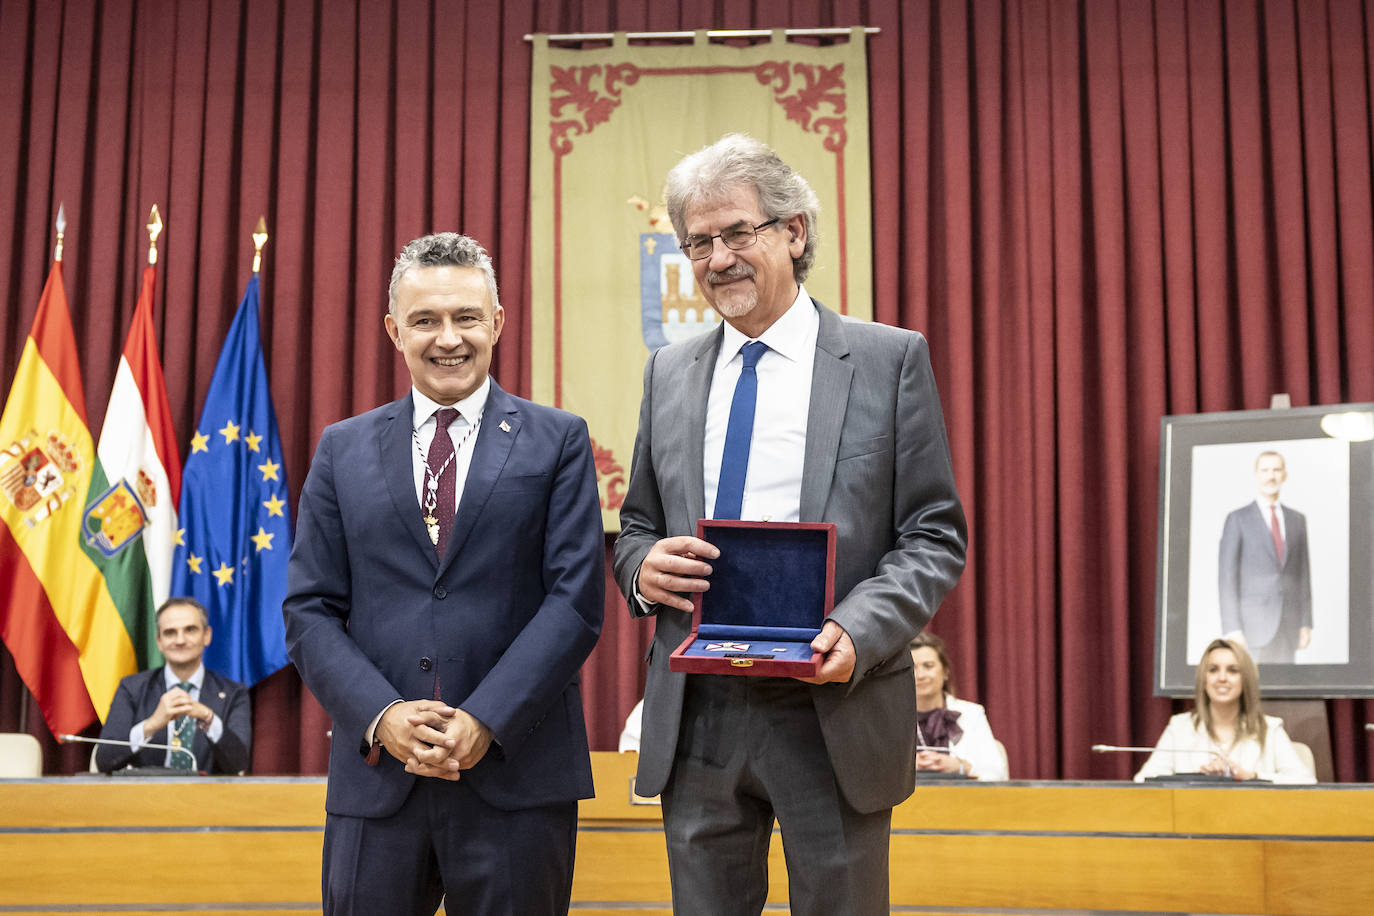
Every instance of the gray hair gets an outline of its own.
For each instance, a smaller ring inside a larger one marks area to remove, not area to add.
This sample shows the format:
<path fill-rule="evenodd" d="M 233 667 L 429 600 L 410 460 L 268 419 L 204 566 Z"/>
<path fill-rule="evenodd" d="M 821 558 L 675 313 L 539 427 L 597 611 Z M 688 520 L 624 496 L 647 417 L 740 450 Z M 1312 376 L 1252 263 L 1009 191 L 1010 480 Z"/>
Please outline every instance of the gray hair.
<path fill-rule="evenodd" d="M 686 239 L 685 215 L 688 208 L 696 204 L 722 200 L 741 186 L 755 189 L 765 219 L 777 218 L 782 223 L 799 214 L 805 217 L 807 237 L 803 253 L 793 261 L 794 278 L 799 283 L 803 282 L 814 263 L 817 241 L 818 197 L 805 179 L 791 168 L 766 144 L 743 134 L 730 133 L 713 144 L 683 158 L 668 174 L 664 192 L 669 216 L 680 241 Z"/>
<path fill-rule="evenodd" d="M 388 289 L 389 300 L 388 310 L 395 315 L 397 287 L 405 273 L 413 267 L 425 267 L 448 266 L 477 268 L 482 272 L 490 292 L 493 310 L 499 304 L 498 287 L 491 258 L 481 245 L 469 237 L 453 232 L 442 232 L 414 239 L 403 248 L 395 262 Z"/>

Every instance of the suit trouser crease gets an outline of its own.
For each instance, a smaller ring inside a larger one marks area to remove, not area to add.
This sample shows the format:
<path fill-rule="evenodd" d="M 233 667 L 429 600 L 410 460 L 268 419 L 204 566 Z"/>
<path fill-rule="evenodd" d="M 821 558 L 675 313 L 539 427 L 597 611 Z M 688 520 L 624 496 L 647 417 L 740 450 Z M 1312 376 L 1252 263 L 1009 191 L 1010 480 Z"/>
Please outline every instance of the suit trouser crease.
<path fill-rule="evenodd" d="M 862 815 L 849 805 L 838 789 L 808 686 L 791 679 L 736 676 L 689 675 L 677 757 L 662 799 L 675 913 L 742 915 L 760 913 L 768 894 L 767 856 L 775 816 L 781 833 L 788 873 L 790 910 L 796 916 L 884 915 L 888 910 L 888 856 L 891 810 Z"/>

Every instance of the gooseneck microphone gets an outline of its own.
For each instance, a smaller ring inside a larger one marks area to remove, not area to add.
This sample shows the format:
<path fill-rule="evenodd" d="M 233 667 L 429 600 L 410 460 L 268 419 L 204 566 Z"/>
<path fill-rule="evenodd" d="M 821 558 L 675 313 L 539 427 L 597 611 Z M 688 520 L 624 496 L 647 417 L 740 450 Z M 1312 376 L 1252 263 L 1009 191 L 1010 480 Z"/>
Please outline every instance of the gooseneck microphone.
<path fill-rule="evenodd" d="M 107 745 L 118 746 L 132 749 L 134 747 L 132 743 L 126 740 L 99 738 L 91 738 L 70 734 L 60 734 L 55 737 L 64 742 L 70 741 L 98 745 Z M 181 753 L 191 758 L 191 773 L 199 771 L 198 761 L 192 751 L 184 747 L 166 744 L 143 743 L 139 745 L 139 749 L 145 748 L 160 749 Z"/>

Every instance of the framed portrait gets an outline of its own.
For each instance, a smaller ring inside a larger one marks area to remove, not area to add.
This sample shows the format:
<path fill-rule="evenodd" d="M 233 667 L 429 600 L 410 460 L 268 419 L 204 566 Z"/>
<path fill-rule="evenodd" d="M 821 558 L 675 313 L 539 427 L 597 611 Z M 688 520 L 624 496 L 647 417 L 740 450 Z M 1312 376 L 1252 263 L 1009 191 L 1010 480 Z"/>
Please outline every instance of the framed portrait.
<path fill-rule="evenodd" d="M 1262 694 L 1267 697 L 1374 697 L 1374 403 L 1170 416 L 1162 419 L 1158 543 L 1155 695 L 1192 696 L 1196 666 L 1212 638 L 1241 636 L 1259 665 Z"/>

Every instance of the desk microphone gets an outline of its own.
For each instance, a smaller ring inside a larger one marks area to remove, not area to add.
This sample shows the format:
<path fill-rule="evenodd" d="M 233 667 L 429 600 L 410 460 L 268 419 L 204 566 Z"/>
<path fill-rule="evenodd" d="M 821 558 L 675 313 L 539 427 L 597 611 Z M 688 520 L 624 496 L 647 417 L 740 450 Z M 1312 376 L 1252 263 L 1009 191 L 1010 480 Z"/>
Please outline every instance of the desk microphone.
<path fill-rule="evenodd" d="M 1091 750 L 1096 753 L 1152 753 L 1157 751 L 1165 753 L 1178 754 L 1202 754 L 1219 759 L 1225 767 L 1227 777 L 1233 776 L 1229 760 L 1218 751 L 1209 749 L 1189 748 L 1178 748 L 1135 746 L 1119 746 L 1103 744 L 1093 744 Z"/>
<path fill-rule="evenodd" d="M 134 745 L 129 741 L 125 740 L 101 738 L 91 738 L 70 734 L 60 734 L 55 737 L 64 742 L 71 741 L 99 745 L 107 745 L 118 746 L 133 749 Z M 185 747 L 163 744 L 144 743 L 139 745 L 140 750 L 144 748 L 161 749 L 185 754 L 191 758 L 192 766 L 190 770 L 194 773 L 199 771 L 198 763 L 192 751 Z"/>

